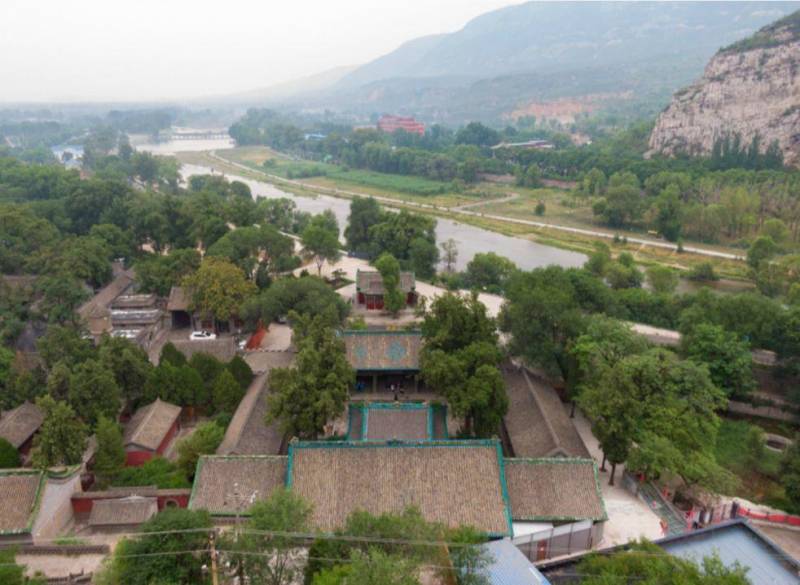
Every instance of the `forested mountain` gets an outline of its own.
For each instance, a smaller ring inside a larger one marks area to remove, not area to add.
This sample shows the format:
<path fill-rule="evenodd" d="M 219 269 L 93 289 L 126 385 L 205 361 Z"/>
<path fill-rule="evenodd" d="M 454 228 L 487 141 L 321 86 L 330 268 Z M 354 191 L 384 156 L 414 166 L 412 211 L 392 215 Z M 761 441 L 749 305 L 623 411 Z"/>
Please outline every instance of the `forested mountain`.
<path fill-rule="evenodd" d="M 414 39 L 388 54 L 362 66 L 347 75 L 323 95 L 303 100 L 305 106 L 330 107 L 362 113 L 401 111 L 415 114 L 428 121 L 459 123 L 469 119 L 498 120 L 512 116 L 530 115 L 567 120 L 580 112 L 591 111 L 609 103 L 651 104 L 653 113 L 665 105 L 673 91 L 699 77 L 707 60 L 721 47 L 730 44 L 799 7 L 797 2 L 531 2 L 497 10 L 477 17 L 457 32 Z"/>

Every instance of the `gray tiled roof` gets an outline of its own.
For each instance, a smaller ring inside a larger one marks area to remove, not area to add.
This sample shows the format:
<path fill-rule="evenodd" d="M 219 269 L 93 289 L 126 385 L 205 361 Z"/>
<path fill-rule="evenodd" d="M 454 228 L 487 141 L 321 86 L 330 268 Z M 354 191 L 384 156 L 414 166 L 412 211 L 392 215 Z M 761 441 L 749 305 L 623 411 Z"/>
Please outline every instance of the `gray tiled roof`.
<path fill-rule="evenodd" d="M 96 500 L 93 504 L 88 523 L 91 526 L 138 525 L 148 520 L 158 513 L 158 506 L 157 499 L 153 497 L 131 496 L 117 499 L 106 499 Z"/>
<path fill-rule="evenodd" d="M 136 445 L 155 452 L 172 426 L 179 417 L 182 411 L 181 407 L 157 399 L 157 400 L 137 410 L 126 426 L 124 437 L 125 445 Z"/>
<path fill-rule="evenodd" d="M 33 517 L 44 479 L 43 472 L 29 470 L 0 470 L 0 534 L 15 534 L 29 532 L 33 522 Z"/>
<path fill-rule="evenodd" d="M 92 298 L 78 308 L 78 313 L 83 319 L 87 319 L 97 311 L 107 309 L 117 297 L 121 295 L 129 289 L 135 281 L 135 272 L 132 268 L 122 272 L 113 279 L 107 286 L 102 289 Z"/>
<path fill-rule="evenodd" d="M 380 443 L 360 441 L 356 442 L 327 442 L 294 443 L 290 445 L 290 488 L 313 505 L 312 523 L 316 529 L 328 532 L 344 526 L 349 515 L 360 509 L 373 514 L 398 513 L 411 506 L 416 506 L 428 521 L 439 522 L 450 527 L 469 525 L 490 534 L 508 534 L 511 528 L 501 478 L 500 446 L 494 441 L 429 441 L 414 443 Z"/>
<path fill-rule="evenodd" d="M 514 520 L 540 521 L 605 520 L 606 516 L 604 504 L 597 476 L 596 462 L 589 459 L 577 459 L 555 458 L 553 459 L 505 459 L 505 471 L 512 516 Z"/>
<path fill-rule="evenodd" d="M 216 456 L 202 456 L 199 461 L 189 506 L 192 509 L 202 509 L 216 515 L 234 515 L 238 511 L 243 514 L 249 506 L 248 498 L 255 494 L 255 500 L 266 500 L 277 489 L 285 485 L 287 466 L 287 456 L 248 455 L 238 456 Z"/>
<path fill-rule="evenodd" d="M 224 438 L 217 450 L 217 454 L 222 455 L 235 454 L 239 455 L 254 454 L 278 454 L 283 443 L 284 436 L 277 421 L 267 424 L 265 420 L 267 409 L 267 400 L 269 393 L 268 381 L 269 371 L 275 367 L 290 367 L 296 355 L 292 352 L 270 352 L 269 370 L 263 374 L 256 377 L 238 406 L 231 421 L 226 430 Z"/>
<path fill-rule="evenodd" d="M 172 341 L 173 345 L 189 360 L 195 353 L 204 353 L 210 355 L 223 362 L 229 362 L 236 354 L 236 343 L 234 338 L 229 336 L 212 339 L 196 340 L 184 339 Z"/>
<path fill-rule="evenodd" d="M 510 439 L 513 452 L 516 457 L 549 457 L 556 456 L 589 458 L 589 452 L 578 433 L 555 389 L 538 379 L 529 377 L 525 370 L 520 370 L 509 364 L 504 364 L 503 371 L 509 402 L 508 412 L 504 418 L 504 423 Z"/>
<path fill-rule="evenodd" d="M 189 311 L 190 299 L 188 295 L 183 287 L 173 286 L 170 291 L 167 306 L 167 311 Z"/>
<path fill-rule="evenodd" d="M 7 440 L 13 446 L 18 449 L 31 437 L 36 433 L 42 424 L 44 416 L 40 409 L 35 405 L 26 401 L 15 408 L 3 414 L 0 418 L 0 437 Z"/>

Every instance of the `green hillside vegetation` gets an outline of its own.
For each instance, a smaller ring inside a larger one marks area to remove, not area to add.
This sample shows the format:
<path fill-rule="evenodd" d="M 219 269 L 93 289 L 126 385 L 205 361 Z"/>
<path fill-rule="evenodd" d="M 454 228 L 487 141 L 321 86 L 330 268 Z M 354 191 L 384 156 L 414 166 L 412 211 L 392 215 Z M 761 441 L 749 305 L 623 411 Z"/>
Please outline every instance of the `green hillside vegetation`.
<path fill-rule="evenodd" d="M 754 34 L 744 39 L 738 41 L 722 49 L 721 52 L 725 52 L 740 53 L 756 49 L 761 49 L 774 47 L 779 45 L 798 40 L 800 37 L 800 10 L 799 10 L 761 29 Z M 782 38 L 786 33 L 790 33 L 787 38 Z"/>

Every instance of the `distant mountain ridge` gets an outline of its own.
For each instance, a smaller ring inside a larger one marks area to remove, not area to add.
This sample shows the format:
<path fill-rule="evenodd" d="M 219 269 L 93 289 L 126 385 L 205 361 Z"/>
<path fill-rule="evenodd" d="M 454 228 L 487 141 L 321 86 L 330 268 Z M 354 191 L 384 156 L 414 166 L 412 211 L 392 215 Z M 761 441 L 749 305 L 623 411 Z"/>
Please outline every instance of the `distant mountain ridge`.
<path fill-rule="evenodd" d="M 799 2 L 531 2 L 491 11 L 470 21 L 464 28 L 453 33 L 423 37 L 405 43 L 396 50 L 351 71 L 320 96 L 299 102 L 305 107 L 326 107 L 365 114 L 386 111 L 414 114 L 430 122 L 460 123 L 468 119 L 500 120 L 532 101 L 614 92 L 638 99 L 647 96 L 665 105 L 674 90 L 701 75 L 703 64 L 719 49 L 798 8 Z"/>

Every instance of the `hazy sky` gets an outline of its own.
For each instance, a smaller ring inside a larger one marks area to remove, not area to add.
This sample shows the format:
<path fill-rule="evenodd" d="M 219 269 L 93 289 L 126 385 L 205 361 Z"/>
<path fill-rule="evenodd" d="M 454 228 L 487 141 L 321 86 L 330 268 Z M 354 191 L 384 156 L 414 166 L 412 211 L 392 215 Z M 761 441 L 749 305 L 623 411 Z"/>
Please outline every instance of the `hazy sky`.
<path fill-rule="evenodd" d="M 320 72 L 337 66 L 363 63 L 390 51 L 403 42 L 421 35 L 457 30 L 476 15 L 520 0 L 214 0 L 0 0 L 0 101 L 121 100 L 156 100 L 217 95 L 258 88 Z"/>

